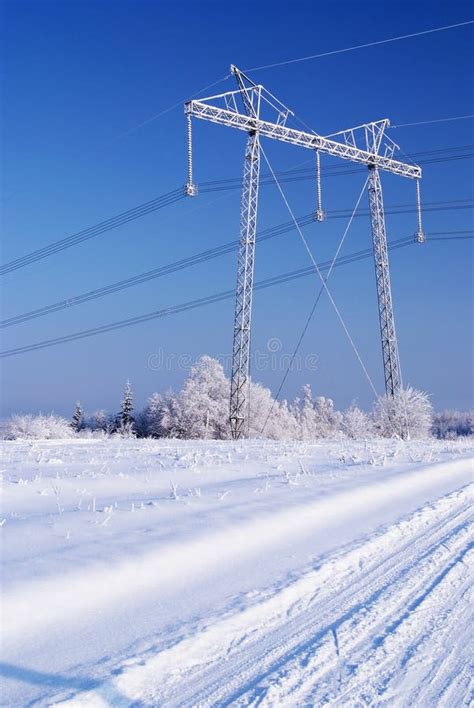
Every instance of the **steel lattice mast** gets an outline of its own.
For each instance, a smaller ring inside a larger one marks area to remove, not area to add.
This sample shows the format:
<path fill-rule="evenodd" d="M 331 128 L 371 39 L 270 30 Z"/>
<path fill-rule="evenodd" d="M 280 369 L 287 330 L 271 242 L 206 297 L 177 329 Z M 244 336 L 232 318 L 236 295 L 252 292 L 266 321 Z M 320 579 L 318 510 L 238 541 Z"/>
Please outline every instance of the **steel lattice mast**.
<path fill-rule="evenodd" d="M 401 374 L 395 325 L 393 311 L 387 242 L 384 213 L 382 189 L 378 168 L 370 168 L 368 187 L 369 203 L 371 223 L 379 316 L 385 384 L 386 393 L 390 395 L 397 393 L 401 386 Z"/>
<path fill-rule="evenodd" d="M 230 406 L 230 423 L 232 436 L 238 440 L 245 432 L 245 422 L 249 423 L 249 415 L 245 416 L 248 396 L 250 369 L 251 320 L 252 314 L 253 288 L 259 179 L 260 161 L 260 146 L 258 129 L 250 130 L 244 160 L 241 206 L 241 218 L 233 336 Z M 235 75 L 240 89 L 242 102 L 248 115 L 258 120 L 261 102 L 261 89 L 237 71 Z"/>
<path fill-rule="evenodd" d="M 415 239 L 422 244 L 425 239 L 422 229 L 419 182 L 422 169 L 417 165 L 394 160 L 393 156 L 399 147 L 384 133 L 390 122 L 386 119 L 358 126 L 326 137 L 288 127 L 286 123 L 292 112 L 262 86 L 255 84 L 233 65 L 231 69 L 238 83 L 238 90 L 187 102 L 185 108 L 188 125 L 188 178 L 184 193 L 190 196 L 197 195 L 197 186 L 193 183 L 191 118 L 194 117 L 241 130 L 249 134 L 245 156 L 241 208 L 241 219 L 234 327 L 230 409 L 231 430 L 234 438 L 239 439 L 246 431 L 250 352 L 251 324 L 260 156 L 260 140 L 262 136 L 314 150 L 316 155 L 318 205 L 315 218 L 321 222 L 324 218 L 321 201 L 320 168 L 320 152 L 368 166 L 370 173 L 368 183 L 369 200 L 386 393 L 393 396 L 401 387 L 401 374 L 393 310 L 380 170 L 416 180 L 418 223 Z M 262 108 L 271 113 L 272 121 L 262 117 Z"/>
<path fill-rule="evenodd" d="M 230 408 L 230 420 L 232 435 L 237 439 L 245 433 L 246 405 L 249 379 L 251 324 L 257 212 L 260 157 L 260 149 L 258 131 L 249 135 L 245 154 L 242 193 L 240 234 L 233 339 Z"/>

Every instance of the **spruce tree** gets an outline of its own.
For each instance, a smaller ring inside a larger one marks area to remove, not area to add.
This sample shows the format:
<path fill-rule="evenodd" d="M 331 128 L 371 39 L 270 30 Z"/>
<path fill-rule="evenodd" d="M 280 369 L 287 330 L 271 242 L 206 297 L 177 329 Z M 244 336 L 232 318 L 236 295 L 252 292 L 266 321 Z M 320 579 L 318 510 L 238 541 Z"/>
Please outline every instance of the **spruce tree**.
<path fill-rule="evenodd" d="M 134 431 L 134 424 L 135 420 L 133 416 L 133 395 L 131 385 L 129 381 L 127 381 L 124 392 L 124 397 L 122 401 L 120 413 L 118 417 L 118 429 L 122 434 L 133 435 Z"/>
<path fill-rule="evenodd" d="M 84 413 L 82 408 L 80 402 L 77 402 L 72 418 L 71 423 L 71 428 L 76 432 L 82 429 L 84 424 Z"/>

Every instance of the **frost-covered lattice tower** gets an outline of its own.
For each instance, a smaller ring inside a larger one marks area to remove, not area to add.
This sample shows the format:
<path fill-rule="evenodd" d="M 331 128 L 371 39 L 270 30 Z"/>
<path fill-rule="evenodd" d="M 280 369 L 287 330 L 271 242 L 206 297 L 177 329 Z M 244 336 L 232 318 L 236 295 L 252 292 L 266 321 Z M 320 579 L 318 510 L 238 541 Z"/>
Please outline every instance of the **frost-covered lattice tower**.
<path fill-rule="evenodd" d="M 417 191 L 418 228 L 415 238 L 419 243 L 425 241 L 422 229 L 419 184 L 422 169 L 417 165 L 397 161 L 393 156 L 399 147 L 384 133 L 390 122 L 386 119 L 363 125 L 326 137 L 288 127 L 288 118 L 294 114 L 262 86 L 256 84 L 233 65 L 231 71 L 237 81 L 238 89 L 199 100 L 191 100 L 185 104 L 188 133 L 188 177 L 185 189 L 186 195 L 195 196 L 199 192 L 193 181 L 192 148 L 192 117 L 235 128 L 248 134 L 244 163 L 239 250 L 234 322 L 230 406 L 230 421 L 233 438 L 238 439 L 247 432 L 247 419 L 252 305 L 260 159 L 260 138 L 265 137 L 300 146 L 316 152 L 317 203 L 315 220 L 324 221 L 321 199 L 320 154 L 324 153 L 367 166 L 370 170 L 368 191 L 374 255 L 386 393 L 393 396 L 401 386 L 401 374 L 393 311 L 382 190 L 379 171 L 383 170 L 416 180 Z"/>

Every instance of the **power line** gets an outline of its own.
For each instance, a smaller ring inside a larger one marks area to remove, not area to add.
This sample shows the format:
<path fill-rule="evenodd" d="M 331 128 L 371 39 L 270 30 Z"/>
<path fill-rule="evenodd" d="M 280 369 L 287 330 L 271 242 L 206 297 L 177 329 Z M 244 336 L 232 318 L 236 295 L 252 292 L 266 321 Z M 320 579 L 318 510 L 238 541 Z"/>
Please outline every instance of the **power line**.
<path fill-rule="evenodd" d="M 176 189 L 171 192 L 137 206 L 69 236 L 7 263 L 0 267 L 0 275 L 6 274 L 78 244 L 130 222 L 135 219 L 175 203 L 185 197 L 182 189 Z"/>
<path fill-rule="evenodd" d="M 234 296 L 234 290 L 227 290 L 207 297 L 194 300 L 172 307 L 159 310 L 105 325 L 38 343 L 1 352 L 0 356 L 5 357 L 55 345 L 129 326 L 157 318 L 173 314 L 230 298 Z M 283 283 L 309 275 L 314 273 L 314 267 L 309 268 L 303 268 L 261 281 L 255 285 L 255 289 L 260 289 Z M 366 257 L 372 253 L 369 248 L 349 255 L 355 259 Z M 402 242 L 411 243 L 413 238 L 405 239 L 393 243 L 392 248 Z M 331 266 L 329 262 L 320 264 L 320 269 Z M 341 265 L 345 263 L 344 259 L 341 259 Z"/>
<path fill-rule="evenodd" d="M 247 73 L 302 62 L 338 54 L 345 53 L 365 48 L 389 43 L 430 34 L 473 24 L 474 20 L 471 20 L 462 22 L 412 33 L 352 46 L 339 49 L 278 62 L 251 68 L 243 70 Z"/>
<path fill-rule="evenodd" d="M 234 240 L 160 267 L 153 269 L 87 292 L 72 296 L 54 303 L 11 317 L 0 322 L 0 328 L 5 328 L 16 325 L 79 305 L 170 274 L 221 256 L 236 250 L 238 246 L 238 240 Z M 259 243 L 285 234 L 295 229 L 293 221 L 288 221 L 263 230 L 256 235 Z M 456 202 L 437 202 L 427 203 L 425 211 L 446 209 L 453 210 L 468 208 L 472 208 L 474 200 L 467 200 L 470 204 L 463 203 L 460 199 L 461 205 Z M 400 208 L 408 205 L 394 205 L 387 207 L 386 214 L 416 213 L 416 209 L 412 207 L 401 212 Z M 308 226 L 314 224 L 314 214 L 311 212 L 303 216 L 297 217 L 297 221 L 300 226 Z M 351 214 L 346 210 L 336 210 L 326 212 L 326 218 L 331 219 L 345 218 Z M 360 210 L 353 218 L 368 215 L 368 210 Z M 463 234 L 472 232 L 449 231 L 436 233 L 449 234 Z"/>
<path fill-rule="evenodd" d="M 424 156 L 440 155 L 451 152 L 456 152 L 470 150 L 474 148 L 474 143 L 470 143 L 460 145 L 450 146 L 443 148 L 435 148 L 411 153 L 411 158 L 418 158 Z M 304 161 L 293 167 L 275 172 L 280 177 L 289 176 L 300 173 L 311 174 L 314 178 L 314 159 L 313 157 Z M 215 180 L 205 181 L 199 183 L 200 191 L 206 188 L 228 183 L 237 184 L 241 185 L 242 177 L 234 177 Z M 321 171 L 326 176 L 333 173 L 338 173 L 343 171 L 346 175 L 347 164 L 337 164 L 339 165 L 322 166 Z M 261 179 L 270 179 L 271 176 L 269 172 L 262 174 Z M 452 158 L 456 159 L 460 155 L 445 156 L 448 161 Z M 307 168 L 302 166 L 311 162 L 312 168 Z M 366 171 L 363 167 L 358 167 L 356 171 Z M 423 164 L 423 161 L 418 160 L 419 164 Z M 472 154 L 468 156 L 472 157 Z"/>
<path fill-rule="evenodd" d="M 227 80 L 232 75 L 227 73 L 227 75 L 205 86 L 190 96 L 186 96 L 181 100 L 173 104 L 141 122 L 133 127 L 125 131 L 114 139 L 118 140 L 131 134 L 143 127 L 153 122 L 159 118 L 176 109 L 183 106 L 185 102 L 199 96 L 199 94 Z"/>
<path fill-rule="evenodd" d="M 428 156 L 423 160 L 417 160 L 418 164 L 423 165 L 460 159 L 473 157 L 473 153 L 457 155 L 444 155 L 448 152 L 472 150 L 474 144 L 467 144 L 463 145 L 422 151 L 412 153 L 411 158 L 417 158 L 423 156 Z M 313 164 L 312 168 L 297 167 L 279 171 L 276 174 L 286 181 L 292 181 L 293 175 L 300 174 L 305 175 L 306 178 L 314 179 L 314 165 L 313 165 L 314 159 L 309 159 L 299 165 L 309 163 Z M 200 182 L 199 188 L 201 193 L 212 191 L 214 187 L 229 185 L 229 189 L 241 185 L 241 177 Z M 365 171 L 364 167 L 349 168 L 345 165 L 322 166 L 321 170 L 322 176 L 335 176 L 353 174 Z M 260 184 L 263 185 L 271 183 L 271 176 L 267 173 L 261 176 Z M 445 156 L 438 158 L 429 157 L 438 154 Z"/>
<path fill-rule="evenodd" d="M 134 126 L 122 132 L 103 145 L 98 147 L 99 150 L 107 147 L 134 133 L 138 130 L 153 122 L 161 117 L 178 108 L 183 106 L 186 101 L 197 97 L 205 91 L 227 80 L 232 75 L 227 73 L 227 75 L 201 88 L 190 96 L 189 95 L 165 108 L 159 112 L 142 121 Z M 3 197 L 2 201 L 9 197 Z M 15 193 L 16 189 L 12 192 Z"/>
<path fill-rule="evenodd" d="M 154 199 L 136 206 L 128 210 L 64 238 L 0 266 L 0 275 L 4 275 L 86 241 L 155 211 L 171 205 L 185 197 L 182 188 L 177 188 Z M 201 193 L 241 188 L 241 178 L 229 178 L 222 180 L 215 180 L 201 183 Z M 314 178 L 313 171 L 297 169 L 295 173 L 299 172 L 301 176 L 292 176 L 292 169 L 281 172 L 283 182 L 302 181 Z M 334 166 L 323 169 L 324 176 L 339 176 L 361 172 L 362 168 L 348 169 L 341 166 Z M 433 154 L 470 149 L 473 145 L 465 145 L 421 152 L 413 155 Z M 428 164 L 434 162 L 442 162 L 473 157 L 473 154 L 463 155 L 445 156 L 441 158 L 422 161 L 419 164 Z M 270 175 L 262 175 L 261 185 L 265 186 L 272 183 Z"/>
<path fill-rule="evenodd" d="M 234 290 L 228 290 L 184 303 L 123 320 L 64 336 L 0 352 L 0 359 L 77 340 L 116 330 L 155 319 L 197 308 L 210 304 L 233 298 L 235 294 Z M 255 284 L 255 291 L 279 285 L 308 276 L 314 276 L 314 267 L 310 266 L 266 279 Z M 372 249 L 370 248 L 341 257 L 335 262 L 334 267 L 344 266 L 373 256 Z M 389 250 L 396 250 L 415 244 L 413 237 L 409 236 L 389 243 Z M 327 270 L 331 264 L 330 260 L 318 265 L 321 271 Z"/>
<path fill-rule="evenodd" d="M 232 241 L 221 246 L 198 253 L 170 264 L 141 273 L 131 277 L 85 293 L 79 294 L 46 306 L 10 318 L 0 322 L 0 327 L 5 328 L 56 312 L 118 292 L 122 290 L 181 270 L 236 250 L 238 242 Z"/>
<path fill-rule="evenodd" d="M 281 182 L 287 184 L 293 182 L 298 182 L 311 180 L 315 180 L 314 168 L 301 168 L 293 175 L 291 169 L 277 175 L 282 175 Z M 212 182 L 213 186 L 208 188 L 206 182 L 202 183 L 199 188 L 201 194 L 210 192 L 231 190 L 240 188 L 242 182 L 237 178 L 229 178 L 222 181 L 222 185 L 217 181 Z M 363 173 L 366 170 L 362 167 L 348 168 L 344 166 L 332 166 L 321 170 L 322 177 L 337 177 Z M 418 160 L 417 164 L 423 166 L 440 163 L 450 162 L 474 158 L 474 153 L 466 153 L 422 160 Z M 260 186 L 267 186 L 273 183 L 268 175 L 264 174 L 260 180 Z"/>
<path fill-rule="evenodd" d="M 439 236 L 433 235 L 428 237 L 430 241 L 434 241 L 455 240 L 461 240 L 472 239 L 473 237 L 474 236 L 466 235 L 453 235 L 452 237 L 444 236 Z M 467 234 L 473 232 L 459 232 L 460 234 L 463 233 Z M 454 231 L 453 234 L 455 233 Z"/>
<path fill-rule="evenodd" d="M 474 114 L 469 115 L 465 115 L 443 118 L 439 119 L 425 120 L 416 122 L 406 123 L 395 125 L 391 125 L 390 128 L 393 129 L 405 127 L 410 127 L 415 126 L 432 124 L 463 120 L 468 119 L 474 119 Z"/>

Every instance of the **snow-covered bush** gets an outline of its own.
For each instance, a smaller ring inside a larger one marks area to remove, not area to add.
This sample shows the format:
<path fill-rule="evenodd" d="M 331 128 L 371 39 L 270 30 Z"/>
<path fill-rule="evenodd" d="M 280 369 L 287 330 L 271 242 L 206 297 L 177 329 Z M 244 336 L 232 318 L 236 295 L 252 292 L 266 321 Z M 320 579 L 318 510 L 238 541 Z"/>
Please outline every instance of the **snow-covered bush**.
<path fill-rule="evenodd" d="M 474 411 L 460 411 L 447 410 L 434 414 L 432 429 L 433 435 L 440 439 L 452 439 L 463 436 L 465 437 L 474 435 Z"/>
<path fill-rule="evenodd" d="M 342 422 L 342 431 L 348 438 L 355 439 L 363 439 L 369 436 L 373 433 L 373 429 L 372 422 L 367 414 L 359 408 L 354 403 L 343 413 Z"/>
<path fill-rule="evenodd" d="M 426 438 L 430 436 L 433 414 L 433 410 L 428 395 L 409 386 L 401 389 L 393 396 L 383 396 L 378 399 L 374 407 L 373 418 L 376 431 L 383 437 L 394 437 L 404 439 Z"/>
<path fill-rule="evenodd" d="M 248 392 L 249 414 L 249 428 L 248 433 L 249 437 L 254 438 L 263 437 L 277 440 L 279 439 L 284 440 L 296 438 L 297 430 L 296 422 L 290 410 L 286 401 L 279 402 L 274 400 L 270 390 L 260 384 L 251 381 Z"/>
<path fill-rule="evenodd" d="M 104 434 L 112 434 L 114 427 L 114 422 L 113 417 L 104 410 L 98 410 L 93 413 L 84 419 L 83 429 L 95 432 L 100 431 Z"/>
<path fill-rule="evenodd" d="M 298 437 L 303 440 L 310 440 L 333 436 L 340 432 L 342 425 L 342 414 L 334 409 L 334 404 L 332 399 L 321 396 L 313 398 L 311 387 L 307 385 L 303 387 L 303 395 L 301 400 L 297 399 L 293 407 L 294 414 L 296 417 L 298 428 Z"/>
<path fill-rule="evenodd" d="M 23 415 L 15 414 L 2 425 L 2 437 L 7 440 L 22 439 L 61 439 L 74 437 L 74 432 L 71 426 L 70 422 L 59 416 L 53 414 L 45 415 L 41 414 L 37 415 L 27 414 Z"/>

